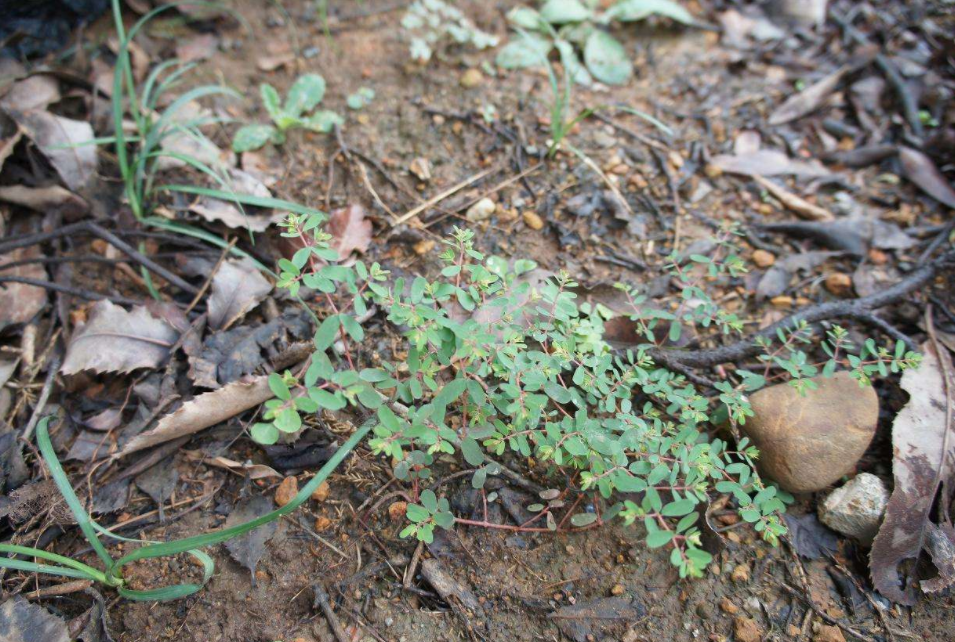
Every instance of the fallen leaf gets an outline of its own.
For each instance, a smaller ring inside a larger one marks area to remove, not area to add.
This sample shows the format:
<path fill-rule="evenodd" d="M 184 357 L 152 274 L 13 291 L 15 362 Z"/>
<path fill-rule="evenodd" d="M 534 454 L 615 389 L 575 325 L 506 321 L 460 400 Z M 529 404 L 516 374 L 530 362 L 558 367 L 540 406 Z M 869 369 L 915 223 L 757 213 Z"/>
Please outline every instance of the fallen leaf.
<path fill-rule="evenodd" d="M 0 329 L 12 324 L 26 323 L 42 310 L 47 301 L 47 292 L 45 288 L 14 282 L 0 283 Z M 45 269 L 42 263 L 29 263 L 1 271 L 0 275 L 33 279 L 45 282 L 49 280 Z M 6 254 L 0 256 L 0 266 L 24 260 L 41 258 L 42 254 L 37 245 L 24 248 L 17 248 Z"/>
<path fill-rule="evenodd" d="M 88 122 L 69 119 L 42 111 L 20 112 L 9 109 L 10 116 L 18 123 L 24 134 L 34 142 L 51 163 L 68 188 L 74 191 L 80 191 L 95 175 L 98 160 L 97 147 L 93 142 L 94 134 L 91 126 Z"/>
<path fill-rule="evenodd" d="M 806 219 L 820 221 L 833 220 L 834 216 L 826 210 L 807 201 L 773 182 L 766 179 L 758 175 L 752 177 L 756 182 L 778 200 L 786 207 Z"/>
<path fill-rule="evenodd" d="M 113 449 L 114 441 L 110 438 L 109 434 L 84 430 L 81 430 L 78 434 L 66 456 L 67 460 L 83 461 L 84 462 L 96 461 L 108 457 Z"/>
<path fill-rule="evenodd" d="M 955 191 L 928 156 L 921 152 L 907 147 L 902 147 L 899 151 L 899 158 L 906 177 L 926 193 L 949 208 L 955 209 Z"/>
<path fill-rule="evenodd" d="M 129 486 L 131 482 L 131 477 L 121 477 L 105 485 L 99 486 L 93 491 L 93 498 L 92 513 L 105 514 L 115 512 L 124 508 L 128 504 Z"/>
<path fill-rule="evenodd" d="M 926 593 L 934 593 L 945 589 L 955 583 L 955 531 L 950 524 L 937 525 L 929 522 L 927 531 L 926 548 L 939 572 L 937 577 L 919 582 L 921 587 Z"/>
<path fill-rule="evenodd" d="M 879 220 L 873 220 L 861 214 L 831 221 L 813 221 L 769 224 L 762 225 L 761 229 L 771 232 L 782 233 L 793 237 L 810 239 L 834 250 L 844 250 L 863 257 L 871 246 L 883 249 L 907 249 L 915 245 L 915 240 L 908 236 L 895 224 Z"/>
<path fill-rule="evenodd" d="M 333 238 L 330 244 L 332 248 L 337 251 L 340 258 L 345 260 L 353 251 L 364 253 L 371 244 L 372 236 L 372 223 L 365 219 L 365 210 L 360 204 L 352 204 L 347 207 L 334 210 L 330 215 L 326 230 Z"/>
<path fill-rule="evenodd" d="M 122 422 L 122 408 L 108 408 L 83 422 L 83 425 L 92 430 L 100 432 L 107 432 L 119 426 Z"/>
<path fill-rule="evenodd" d="M 212 117 L 210 111 L 202 106 L 196 101 L 190 101 L 173 113 L 168 128 L 159 143 L 163 151 L 193 158 L 208 166 L 221 172 L 236 165 L 236 156 L 231 149 L 223 150 L 204 135 L 197 136 L 186 131 L 174 129 L 179 125 L 187 125 L 199 119 Z M 187 167 L 187 162 L 164 154 L 157 159 L 157 169 L 162 170 Z"/>
<path fill-rule="evenodd" d="M 604 632 L 616 622 L 635 622 L 647 616 L 647 610 L 639 600 L 625 596 L 616 596 L 591 600 L 563 606 L 549 616 L 566 636 L 576 642 L 586 642 L 593 639 L 602 639 Z"/>
<path fill-rule="evenodd" d="M 135 306 L 131 312 L 104 299 L 94 305 L 87 322 L 77 329 L 70 342 L 61 372 L 69 375 L 85 370 L 123 373 L 142 368 L 155 368 L 163 361 L 178 338 L 177 331 L 162 320 L 155 317 L 143 306 Z"/>
<path fill-rule="evenodd" d="M 838 535 L 820 522 L 815 512 L 802 515 L 785 515 L 784 519 L 789 530 L 789 539 L 798 554 L 807 559 L 813 560 L 821 558 L 825 555 L 837 552 L 840 539 Z"/>
<path fill-rule="evenodd" d="M 71 638 L 65 623 L 42 607 L 31 603 L 18 595 L 0 605 L 0 639 L 4 642 L 70 642 Z"/>
<path fill-rule="evenodd" d="M 835 71 L 790 97 L 771 114 L 768 121 L 770 125 L 777 126 L 800 118 L 820 108 L 826 99 L 837 88 L 844 76 L 854 67 L 850 65 L 844 65 Z"/>
<path fill-rule="evenodd" d="M 272 286 L 249 258 L 241 259 L 231 259 L 222 263 L 212 280 L 211 295 L 208 303 L 209 323 L 211 328 L 215 330 L 227 328 L 261 302 L 272 291 Z"/>
<path fill-rule="evenodd" d="M 0 186 L 0 200 L 25 207 L 38 212 L 52 212 L 62 214 L 65 218 L 73 220 L 78 219 L 90 211 L 90 206 L 85 200 L 64 187 L 57 185 L 42 187 L 29 187 L 21 185 Z"/>
<path fill-rule="evenodd" d="M 900 386 L 910 395 L 909 401 L 896 417 L 892 427 L 894 489 L 887 506 L 885 518 L 874 542 L 870 557 L 872 579 L 876 589 L 889 599 L 907 605 L 915 604 L 914 579 L 909 572 L 900 572 L 900 565 L 907 560 L 915 561 L 925 546 L 930 525 L 930 514 L 940 483 L 951 479 L 955 468 L 955 426 L 953 422 L 953 398 L 952 363 L 946 349 L 932 339 L 922 345 L 923 360 L 919 367 L 903 373 Z M 933 334 L 929 325 L 929 336 Z"/>
<path fill-rule="evenodd" d="M 195 433 L 224 421 L 270 399 L 273 395 L 268 385 L 268 376 L 259 376 L 236 381 L 212 392 L 199 395 L 184 404 L 178 409 L 160 419 L 156 427 L 131 439 L 116 457 L 122 457 L 137 451 Z"/>
<path fill-rule="evenodd" d="M 22 112 L 46 109 L 47 106 L 60 100 L 59 84 L 55 77 L 44 74 L 36 74 L 14 83 L 10 89 L 0 102 L 0 108 Z"/>
<path fill-rule="evenodd" d="M 839 252 L 817 251 L 809 251 L 790 255 L 776 261 L 766 272 L 760 280 L 756 290 L 758 299 L 772 298 L 781 294 L 789 287 L 793 276 L 797 271 L 809 271 L 814 269 L 831 257 L 839 255 Z"/>
<path fill-rule="evenodd" d="M 274 477 L 281 478 L 284 476 L 267 465 L 259 464 L 254 464 L 250 462 L 243 463 L 232 460 L 222 456 L 210 457 L 198 452 L 187 451 L 185 454 L 188 458 L 196 461 L 200 461 L 205 464 L 229 470 L 238 474 L 251 480 L 265 479 Z"/>
<path fill-rule="evenodd" d="M 189 210 L 201 216 L 210 222 L 219 221 L 229 227 L 247 229 L 253 232 L 263 232 L 272 225 L 282 220 L 285 215 L 281 212 L 274 212 L 270 214 L 263 214 L 255 213 L 256 209 L 246 206 L 240 210 L 236 204 L 211 197 L 201 197 L 196 202 L 189 206 Z M 232 180 L 231 189 L 237 194 L 246 194 L 259 197 L 272 197 L 271 193 L 260 180 L 247 172 L 233 168 L 228 171 Z"/>
<path fill-rule="evenodd" d="M 225 545 L 227 549 L 235 560 L 250 571 L 253 587 L 255 584 L 255 569 L 258 563 L 265 553 L 268 542 L 276 532 L 278 525 L 277 521 L 272 521 L 256 528 L 243 535 L 228 540 Z M 267 496 L 254 496 L 238 503 L 225 522 L 225 529 L 241 525 L 265 515 L 274 509 L 273 500 Z"/>
<path fill-rule="evenodd" d="M 289 64 L 295 61 L 295 53 L 290 52 L 273 55 L 267 55 L 257 58 L 256 65 L 260 71 L 272 71 Z"/>
<path fill-rule="evenodd" d="M 176 58 L 185 63 L 204 60 L 213 56 L 217 51 L 219 44 L 219 38 L 212 34 L 202 34 L 176 44 Z"/>
<path fill-rule="evenodd" d="M 161 508 L 171 496 L 179 479 L 179 475 L 174 463 L 174 457 L 167 457 L 151 467 L 135 478 L 135 483 L 138 488 L 145 493 Z"/>
<path fill-rule="evenodd" d="M 814 160 L 807 161 L 790 159 L 786 154 L 780 151 L 765 149 L 742 155 L 717 155 L 712 158 L 711 164 L 726 173 L 754 176 L 758 175 L 763 176 L 792 175 L 805 178 L 815 178 L 829 175 L 829 171 L 820 163 Z"/>

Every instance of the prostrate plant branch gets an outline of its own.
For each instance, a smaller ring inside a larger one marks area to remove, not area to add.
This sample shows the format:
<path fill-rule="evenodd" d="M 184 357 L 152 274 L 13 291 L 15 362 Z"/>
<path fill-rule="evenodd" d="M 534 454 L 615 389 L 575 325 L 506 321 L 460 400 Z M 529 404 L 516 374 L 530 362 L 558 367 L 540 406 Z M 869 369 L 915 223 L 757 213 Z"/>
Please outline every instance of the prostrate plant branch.
<path fill-rule="evenodd" d="M 949 252 L 917 268 L 896 284 L 884 290 L 865 297 L 852 300 L 821 303 L 804 308 L 746 338 L 729 345 L 711 349 L 686 351 L 682 350 L 654 348 L 648 352 L 659 363 L 675 368 L 706 368 L 726 363 L 742 361 L 760 354 L 763 350 L 756 341 L 760 338 L 774 339 L 778 330 L 794 329 L 800 322 L 813 323 L 844 318 L 857 319 L 893 335 L 898 339 L 904 338 L 887 328 L 886 322 L 875 315 L 875 310 L 897 302 L 912 292 L 929 283 L 943 266 L 951 265 L 955 260 L 955 252 Z"/>

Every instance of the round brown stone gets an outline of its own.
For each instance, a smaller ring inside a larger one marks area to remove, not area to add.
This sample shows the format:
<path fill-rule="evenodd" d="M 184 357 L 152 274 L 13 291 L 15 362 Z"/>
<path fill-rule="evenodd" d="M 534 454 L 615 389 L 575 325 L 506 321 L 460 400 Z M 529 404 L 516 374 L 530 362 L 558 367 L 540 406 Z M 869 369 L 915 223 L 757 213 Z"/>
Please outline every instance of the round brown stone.
<path fill-rule="evenodd" d="M 850 472 L 868 447 L 875 433 L 879 411 L 878 397 L 870 385 L 863 387 L 847 372 L 839 372 L 831 377 L 817 377 L 813 379 L 818 388 L 801 395 L 790 384 L 780 384 L 763 389 L 751 395 L 750 400 L 755 414 L 740 428 L 761 452 L 757 463 L 761 472 L 789 492 L 804 493 L 823 489 Z"/>

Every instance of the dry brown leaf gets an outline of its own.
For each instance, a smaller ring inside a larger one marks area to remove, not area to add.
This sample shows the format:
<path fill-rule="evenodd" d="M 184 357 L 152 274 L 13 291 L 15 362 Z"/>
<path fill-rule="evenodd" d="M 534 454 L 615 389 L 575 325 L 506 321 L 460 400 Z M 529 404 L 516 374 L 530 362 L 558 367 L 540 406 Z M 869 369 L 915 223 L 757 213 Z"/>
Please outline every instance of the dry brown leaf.
<path fill-rule="evenodd" d="M 272 285 L 259 271 L 249 258 L 231 259 L 221 264 L 212 281 L 212 293 L 208 302 L 209 322 L 210 327 L 215 330 L 227 328 L 239 318 L 259 304 L 272 289 Z"/>
<path fill-rule="evenodd" d="M 116 457 L 121 457 L 131 453 L 195 433 L 224 421 L 272 398 L 273 394 L 269 388 L 267 375 L 240 379 L 212 392 L 202 394 L 185 403 L 178 409 L 160 419 L 156 427 L 133 438 Z"/>
<path fill-rule="evenodd" d="M 802 217 L 806 219 L 820 221 L 833 220 L 834 216 L 826 210 L 807 201 L 778 185 L 756 174 L 753 179 L 786 207 Z"/>
<path fill-rule="evenodd" d="M 822 164 L 814 160 L 807 161 L 790 159 L 785 153 L 775 150 L 762 149 L 751 153 L 739 155 L 718 155 L 712 158 L 711 165 L 727 173 L 753 176 L 757 175 L 766 176 L 791 175 L 806 178 L 829 176 L 829 172 Z"/>
<path fill-rule="evenodd" d="M 769 118 L 769 124 L 774 126 L 783 124 L 800 118 L 820 108 L 829 95 L 836 89 L 844 77 L 853 67 L 849 65 L 845 65 L 825 77 L 789 98 L 772 113 Z"/>
<path fill-rule="evenodd" d="M 263 232 L 271 226 L 284 218 L 284 214 L 280 212 L 274 212 L 270 214 L 262 214 L 252 213 L 252 208 L 245 207 L 241 211 L 236 204 L 210 197 L 202 197 L 188 208 L 209 221 L 219 221 L 231 228 L 247 229 L 253 232 Z M 233 168 L 228 171 L 232 180 L 231 187 L 235 193 L 251 195 L 261 197 L 271 197 L 271 193 L 262 182 L 247 172 Z"/>
<path fill-rule="evenodd" d="M 360 204 L 352 204 L 345 208 L 338 209 L 332 212 L 327 223 L 326 230 L 333 238 L 330 244 L 332 248 L 337 251 L 340 258 L 345 260 L 353 250 L 363 254 L 371 244 L 372 236 L 372 223 L 365 219 L 365 210 Z"/>
<path fill-rule="evenodd" d="M 17 123 L 1 112 L 0 113 L 0 168 L 1 170 L 5 161 L 12 153 L 15 147 L 22 137 L 22 131 Z"/>
<path fill-rule="evenodd" d="M 37 74 L 16 82 L 10 89 L 0 102 L 0 107 L 24 112 L 44 109 L 51 104 L 59 101 L 61 97 L 57 80 L 51 76 L 43 74 Z"/>
<path fill-rule="evenodd" d="M 73 120 L 41 111 L 21 112 L 10 109 L 9 114 L 16 121 L 27 137 L 33 140 L 53 166 L 67 187 L 74 191 L 79 191 L 90 181 L 95 174 L 97 166 L 97 146 L 93 144 L 94 134 L 91 125 L 84 121 Z"/>
<path fill-rule="evenodd" d="M 0 283 L 0 329 L 9 325 L 27 322 L 43 308 L 47 301 L 47 292 L 44 288 L 15 282 Z M 31 263 L 1 271 L 3 276 L 28 278 L 44 281 L 50 280 L 42 263 Z M 0 266 L 10 263 L 30 259 L 37 259 L 43 255 L 37 245 L 25 248 L 19 248 L 0 256 Z"/>
<path fill-rule="evenodd" d="M 907 147 L 902 147 L 899 152 L 899 158 L 906 177 L 926 193 L 949 208 L 955 209 L 955 191 L 928 156 L 921 152 Z"/>
<path fill-rule="evenodd" d="M 69 345 L 61 371 L 65 374 L 74 374 L 84 370 L 99 372 L 128 372 L 140 368 L 155 368 L 162 362 L 180 334 L 164 321 L 155 317 L 143 306 L 138 306 L 129 311 L 106 300 L 94 304 L 87 322 L 76 330 Z"/>
<path fill-rule="evenodd" d="M 21 185 L 0 186 L 0 200 L 22 206 L 40 212 L 55 212 L 60 213 L 68 219 L 75 219 L 87 213 L 90 209 L 89 205 L 84 199 L 70 191 L 58 185 L 54 185 L 43 187 L 29 187 Z"/>
<path fill-rule="evenodd" d="M 929 533 L 931 511 L 939 486 L 943 480 L 950 480 L 955 470 L 955 442 L 953 416 L 952 363 L 946 349 L 931 339 L 922 346 L 923 360 L 918 369 L 905 371 L 901 379 L 901 387 L 911 395 L 908 403 L 897 415 L 893 424 L 893 470 L 895 486 L 887 507 L 885 518 L 873 545 L 870 558 L 872 578 L 875 588 L 887 598 L 909 606 L 915 602 L 914 582 L 909 570 L 903 574 L 899 566 L 907 560 L 916 561 L 926 544 Z"/>
<path fill-rule="evenodd" d="M 212 34 L 202 34 L 193 38 L 180 42 L 176 46 L 176 57 L 184 63 L 188 62 L 205 60 L 211 57 L 216 53 L 219 43 L 219 38 Z"/>
<path fill-rule="evenodd" d="M 229 470 L 238 474 L 251 480 L 270 478 L 281 478 L 284 476 L 268 466 L 260 464 L 254 464 L 249 462 L 243 463 L 232 460 L 221 456 L 213 457 L 209 457 L 200 452 L 194 451 L 185 451 L 186 457 L 194 461 L 199 461 L 205 464 Z"/>

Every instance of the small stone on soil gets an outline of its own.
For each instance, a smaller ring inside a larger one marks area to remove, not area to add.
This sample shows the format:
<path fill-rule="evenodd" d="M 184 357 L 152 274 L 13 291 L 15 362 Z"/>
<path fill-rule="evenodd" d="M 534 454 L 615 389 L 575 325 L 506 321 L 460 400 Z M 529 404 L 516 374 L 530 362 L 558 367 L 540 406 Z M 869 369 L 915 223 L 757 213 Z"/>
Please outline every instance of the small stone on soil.
<path fill-rule="evenodd" d="M 776 258 L 772 253 L 765 250 L 759 249 L 753 252 L 752 259 L 754 264 L 760 268 L 767 268 L 775 264 Z"/>
<path fill-rule="evenodd" d="M 733 615 L 739 612 L 739 607 L 734 604 L 729 598 L 724 597 L 720 603 L 720 609 L 724 612 L 728 614 Z"/>
<path fill-rule="evenodd" d="M 329 497 L 330 487 L 327 481 L 319 485 L 319 487 L 311 494 L 311 499 L 317 502 L 323 502 Z"/>
<path fill-rule="evenodd" d="M 482 83 L 483 79 L 483 75 L 479 69 L 471 68 L 464 72 L 460 79 L 460 84 L 462 87 L 470 89 L 476 87 Z"/>
<path fill-rule="evenodd" d="M 297 478 L 291 476 L 285 478 L 278 487 L 275 494 L 275 502 L 279 507 L 283 507 L 292 501 L 292 500 L 299 491 Z"/>
<path fill-rule="evenodd" d="M 404 519 L 407 511 L 407 502 L 403 501 L 399 501 L 391 504 L 388 509 L 389 516 L 392 521 L 400 521 Z"/>
<path fill-rule="evenodd" d="M 759 468 L 788 492 L 804 493 L 822 490 L 852 471 L 874 436 L 879 414 L 879 399 L 871 385 L 863 387 L 847 372 L 839 372 L 831 377 L 816 377 L 811 380 L 819 387 L 802 395 L 789 384 L 774 385 L 752 394 L 750 398 L 754 414 L 741 429 L 760 451 Z"/>
<path fill-rule="evenodd" d="M 735 619 L 734 624 L 734 631 L 737 642 L 761 642 L 762 638 L 762 631 L 758 624 L 753 619 L 740 616 Z"/>
<path fill-rule="evenodd" d="M 852 287 L 852 279 L 850 275 L 842 273 L 832 273 L 825 278 L 825 286 L 828 291 L 836 296 L 843 297 L 847 296 L 851 293 Z"/>
<path fill-rule="evenodd" d="M 855 538 L 866 545 L 870 545 L 876 535 L 889 498 L 889 493 L 882 479 L 868 473 L 861 473 L 842 487 L 835 490 L 820 504 L 818 509 L 820 521 L 839 533 Z"/>
<path fill-rule="evenodd" d="M 813 637 L 813 642 L 847 642 L 840 628 L 835 626 L 821 625 Z"/>
<path fill-rule="evenodd" d="M 496 204 L 489 198 L 482 198 L 482 199 L 473 204 L 466 212 L 466 219 L 471 222 L 479 222 L 487 219 L 495 212 Z"/>
<path fill-rule="evenodd" d="M 539 215 L 532 211 L 528 210 L 523 213 L 523 220 L 526 225 L 533 230 L 538 231 L 544 227 L 544 222 Z"/>
<path fill-rule="evenodd" d="M 429 253 L 435 247 L 436 243 L 434 240 L 427 239 L 414 243 L 413 249 L 416 254 L 420 256 Z"/>
<path fill-rule="evenodd" d="M 316 532 L 322 532 L 328 529 L 333 524 L 332 520 L 327 517 L 319 516 L 316 520 L 314 526 Z"/>
<path fill-rule="evenodd" d="M 612 587 L 611 591 L 611 595 L 617 596 L 621 595 L 625 592 L 625 588 L 620 584 L 617 584 Z"/>
<path fill-rule="evenodd" d="M 750 577 L 750 570 L 748 565 L 744 564 L 740 564 L 734 569 L 732 573 L 731 578 L 734 582 L 740 583 L 749 581 Z"/>

